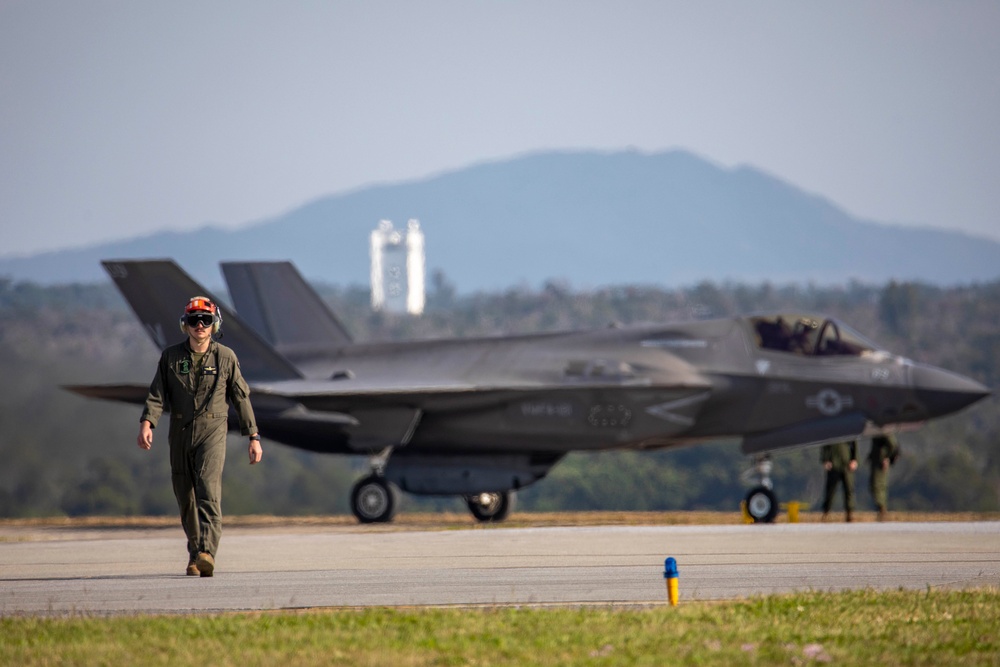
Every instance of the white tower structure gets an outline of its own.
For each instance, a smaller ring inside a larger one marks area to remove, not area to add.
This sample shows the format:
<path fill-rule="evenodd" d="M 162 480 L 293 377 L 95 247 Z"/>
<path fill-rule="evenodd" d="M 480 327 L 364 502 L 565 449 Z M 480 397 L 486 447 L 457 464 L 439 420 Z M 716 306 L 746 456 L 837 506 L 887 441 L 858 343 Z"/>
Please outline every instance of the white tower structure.
<path fill-rule="evenodd" d="M 406 308 L 408 313 L 416 315 L 422 314 L 425 306 L 425 267 L 424 238 L 418 219 L 409 219 L 406 240 L 407 299 Z"/>
<path fill-rule="evenodd" d="M 410 219 L 405 234 L 395 230 L 391 221 L 382 219 L 370 236 L 371 276 L 371 301 L 373 310 L 415 314 L 422 314 L 425 303 L 425 272 L 424 239 L 418 220 Z"/>

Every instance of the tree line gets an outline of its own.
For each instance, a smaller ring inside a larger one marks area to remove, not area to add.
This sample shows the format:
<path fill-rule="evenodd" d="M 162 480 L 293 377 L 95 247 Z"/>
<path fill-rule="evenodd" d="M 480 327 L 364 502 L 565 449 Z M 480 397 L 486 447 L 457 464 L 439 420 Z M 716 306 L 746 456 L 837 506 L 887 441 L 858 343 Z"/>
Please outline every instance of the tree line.
<path fill-rule="evenodd" d="M 150 381 L 158 353 L 127 306 L 110 283 L 46 286 L 0 279 L 0 402 L 0 517 L 175 514 L 165 437 L 158 437 L 150 453 L 134 446 L 140 408 L 80 398 L 61 389 L 61 385 Z M 553 280 L 537 288 L 519 286 L 502 292 L 459 295 L 440 271 L 432 277 L 427 311 L 419 318 L 371 312 L 367 287 L 319 285 L 318 290 L 360 341 L 500 335 L 654 322 L 674 322 L 770 311 L 813 312 L 838 317 L 893 352 L 969 376 L 993 388 L 1000 378 L 1000 282 L 951 287 L 891 282 L 881 286 L 853 282 L 843 286 L 704 283 L 676 289 L 631 285 L 582 290 Z M 559 463 L 545 480 L 519 492 L 520 511 L 736 509 L 749 484 L 743 476 L 749 465 L 736 442 L 722 442 L 667 451 L 574 453 Z M 1000 425 L 994 396 L 960 413 L 901 436 L 903 454 L 891 474 L 890 505 L 893 510 L 1000 511 Z M 265 441 L 265 466 L 247 466 L 242 439 L 235 439 L 225 468 L 225 513 L 294 515 L 347 513 L 350 484 L 366 470 L 366 460 L 304 452 Z M 823 479 L 817 448 L 776 453 L 772 478 L 781 497 L 818 505 Z M 460 509 L 460 500 L 405 497 L 403 510 Z M 861 507 L 865 507 L 867 471 L 857 477 Z M 867 454 L 868 441 L 860 442 L 861 454 Z"/>

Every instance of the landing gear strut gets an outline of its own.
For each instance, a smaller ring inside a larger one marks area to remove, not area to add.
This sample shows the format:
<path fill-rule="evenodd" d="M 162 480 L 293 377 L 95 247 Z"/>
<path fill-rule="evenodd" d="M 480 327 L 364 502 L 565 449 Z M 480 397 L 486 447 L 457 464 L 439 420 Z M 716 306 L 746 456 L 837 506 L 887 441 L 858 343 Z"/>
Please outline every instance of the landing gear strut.
<path fill-rule="evenodd" d="M 360 480 L 354 485 L 351 495 L 351 510 L 360 523 L 383 523 L 390 522 L 394 517 L 398 504 L 398 491 L 383 476 L 388 459 L 392 452 L 393 447 L 387 447 L 376 455 L 372 456 L 370 462 L 372 471 L 370 475 Z"/>
<path fill-rule="evenodd" d="M 758 485 L 751 489 L 745 497 L 746 510 L 755 523 L 773 523 L 777 515 L 779 506 L 770 477 L 772 462 L 768 453 L 761 456 L 753 456 L 753 468 L 750 472 L 758 477 Z"/>

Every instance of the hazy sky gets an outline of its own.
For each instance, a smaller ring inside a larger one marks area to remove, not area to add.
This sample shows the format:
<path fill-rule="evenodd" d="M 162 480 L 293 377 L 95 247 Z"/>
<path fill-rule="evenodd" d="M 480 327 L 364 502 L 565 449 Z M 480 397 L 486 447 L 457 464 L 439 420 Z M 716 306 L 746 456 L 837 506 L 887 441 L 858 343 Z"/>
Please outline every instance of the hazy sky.
<path fill-rule="evenodd" d="M 516 1 L 346 2 L 0 0 L 0 255 L 24 254 L 212 224 L 235 226 L 283 213 L 314 198 L 370 184 L 420 178 L 475 163 L 550 149 L 686 149 L 723 166 L 753 165 L 871 220 L 952 228 L 1000 240 L 1000 1 L 823 2 L 804 0 L 745 2 Z"/>

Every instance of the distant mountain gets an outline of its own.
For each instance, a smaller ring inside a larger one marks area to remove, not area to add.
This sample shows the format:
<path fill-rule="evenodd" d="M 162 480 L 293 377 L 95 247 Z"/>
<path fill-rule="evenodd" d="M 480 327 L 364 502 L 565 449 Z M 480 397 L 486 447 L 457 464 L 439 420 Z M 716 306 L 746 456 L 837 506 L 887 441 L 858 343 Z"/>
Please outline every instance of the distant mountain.
<path fill-rule="evenodd" d="M 752 168 L 724 169 L 682 150 L 650 154 L 635 152 L 547 152 L 478 165 L 416 181 L 374 186 L 313 201 L 285 215 L 231 231 L 208 227 L 185 233 L 165 233 L 84 248 L 0 260 L 0 275 L 47 284 L 105 279 L 97 263 L 103 258 L 172 257 L 211 288 L 222 284 L 217 265 L 221 259 L 291 259 L 310 280 L 339 284 L 367 284 L 369 234 L 381 218 L 403 227 L 409 218 L 419 218 L 425 235 L 428 270 L 440 269 L 461 292 L 501 289 L 525 283 L 533 287 L 551 279 L 566 281 L 574 288 L 627 284 L 688 285 L 704 280 L 752 282 L 842 284 L 852 279 L 879 284 L 893 278 L 948 285 L 1000 279 L 1000 243 L 955 232 L 890 225 L 853 218 L 834 204 Z"/>

